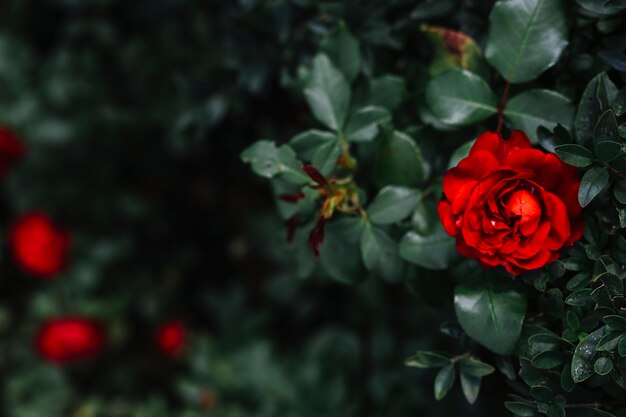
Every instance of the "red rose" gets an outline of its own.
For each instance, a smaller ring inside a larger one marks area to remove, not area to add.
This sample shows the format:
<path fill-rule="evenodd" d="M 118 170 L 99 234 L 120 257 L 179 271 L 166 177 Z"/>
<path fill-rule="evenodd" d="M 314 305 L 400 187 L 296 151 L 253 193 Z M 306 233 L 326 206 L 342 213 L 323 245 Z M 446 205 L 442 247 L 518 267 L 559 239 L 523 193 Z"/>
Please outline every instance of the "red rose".
<path fill-rule="evenodd" d="M 38 332 L 36 339 L 36 347 L 39 354 L 44 360 L 55 363 L 61 364 L 65 364 L 97 355 L 103 349 L 105 337 L 104 329 L 101 324 L 87 318 L 86 317 L 66 317 L 56 318 L 45 322 Z"/>
<path fill-rule="evenodd" d="M 24 155 L 25 149 L 23 143 L 16 134 L 7 128 L 0 126 L 0 177 L 4 176 L 9 169 Z"/>
<path fill-rule="evenodd" d="M 63 230 L 58 229 L 44 212 L 31 212 L 26 214 L 13 225 L 10 234 L 10 244 L 13 255 L 20 266 L 28 272 L 42 279 L 50 278 L 60 272 L 65 266 L 70 239 L 69 234 Z"/>
<path fill-rule="evenodd" d="M 164 324 L 157 330 L 156 341 L 158 348 L 165 354 L 169 356 L 175 356 L 180 354 L 185 348 L 186 336 L 186 330 L 184 324 L 179 320 L 172 320 Z"/>
<path fill-rule="evenodd" d="M 476 258 L 482 265 L 490 267 L 502 265 L 512 274 L 520 274 L 525 271 L 539 268 L 557 259 L 561 249 L 571 245 L 582 236 L 584 226 L 581 207 L 577 197 L 580 181 L 575 168 L 564 163 L 556 156 L 531 147 L 530 141 L 522 131 L 512 131 L 510 139 L 503 139 L 498 133 L 486 132 L 478 138 L 467 157 L 445 174 L 443 181 L 443 195 L 438 206 L 439 216 L 447 233 L 456 238 L 457 250 L 466 257 Z"/>

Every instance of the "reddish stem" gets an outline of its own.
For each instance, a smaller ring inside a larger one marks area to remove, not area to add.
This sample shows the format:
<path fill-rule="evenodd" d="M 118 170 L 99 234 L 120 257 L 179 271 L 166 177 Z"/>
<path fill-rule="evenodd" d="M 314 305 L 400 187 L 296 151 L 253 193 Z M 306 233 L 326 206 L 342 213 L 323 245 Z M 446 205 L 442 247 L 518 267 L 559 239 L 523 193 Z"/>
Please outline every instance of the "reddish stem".
<path fill-rule="evenodd" d="M 503 114 L 508 98 L 510 86 L 510 82 L 507 81 L 505 85 L 501 99 L 501 100 L 497 109 L 498 118 L 497 125 L 497 130 L 496 128 L 497 133 L 500 133 L 502 128 L 503 122 Z"/>

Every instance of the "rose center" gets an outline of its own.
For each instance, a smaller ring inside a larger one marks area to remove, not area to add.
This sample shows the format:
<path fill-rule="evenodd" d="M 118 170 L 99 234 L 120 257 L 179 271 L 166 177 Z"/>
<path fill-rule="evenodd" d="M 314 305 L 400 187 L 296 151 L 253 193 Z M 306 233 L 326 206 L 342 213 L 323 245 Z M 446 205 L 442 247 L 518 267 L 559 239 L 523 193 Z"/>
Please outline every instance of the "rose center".
<path fill-rule="evenodd" d="M 522 225 L 537 222 L 542 214 L 541 206 L 538 200 L 530 191 L 523 189 L 518 189 L 510 194 L 508 198 L 504 203 L 511 214 L 519 219 L 519 224 Z"/>

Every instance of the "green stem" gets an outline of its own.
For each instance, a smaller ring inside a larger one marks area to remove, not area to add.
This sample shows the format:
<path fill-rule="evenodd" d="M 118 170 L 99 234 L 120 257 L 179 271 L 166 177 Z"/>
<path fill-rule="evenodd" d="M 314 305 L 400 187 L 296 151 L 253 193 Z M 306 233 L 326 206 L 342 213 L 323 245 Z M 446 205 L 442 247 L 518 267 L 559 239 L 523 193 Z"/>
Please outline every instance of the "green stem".
<path fill-rule="evenodd" d="M 497 130 L 496 128 L 497 133 L 500 133 L 503 125 L 503 114 L 508 98 L 510 87 L 510 82 L 507 81 L 504 88 L 500 103 L 497 109 L 498 120 L 497 123 Z"/>

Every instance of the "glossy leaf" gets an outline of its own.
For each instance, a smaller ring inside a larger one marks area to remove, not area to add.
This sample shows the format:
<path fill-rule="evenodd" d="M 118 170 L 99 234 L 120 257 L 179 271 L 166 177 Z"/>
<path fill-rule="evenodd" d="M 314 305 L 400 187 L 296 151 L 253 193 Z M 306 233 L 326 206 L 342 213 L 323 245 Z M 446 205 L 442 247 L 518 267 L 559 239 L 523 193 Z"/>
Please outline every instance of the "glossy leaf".
<path fill-rule="evenodd" d="M 308 103 L 315 117 L 323 124 L 327 127 L 337 131 L 343 128 L 347 115 L 350 102 L 350 88 L 343 74 L 333 65 L 328 57 L 322 53 L 314 57 L 312 70 L 304 92 Z"/>
<path fill-rule="evenodd" d="M 595 167 L 585 172 L 581 181 L 578 196 L 578 200 L 582 208 L 586 206 L 609 185 L 609 173 L 604 167 Z"/>
<path fill-rule="evenodd" d="M 332 140 L 324 143 L 317 148 L 313 155 L 312 161 L 312 165 L 318 169 L 325 177 L 331 174 L 336 166 L 342 151 L 341 144 L 338 140 Z"/>
<path fill-rule="evenodd" d="M 325 238 L 320 248 L 320 262 L 324 269 L 331 277 L 340 282 L 349 284 L 353 284 L 359 281 L 363 278 L 363 272 L 361 258 L 361 252 L 359 246 L 360 239 L 363 228 L 363 223 L 359 219 L 353 218 L 344 218 L 336 221 L 332 221 L 327 224 L 325 230 Z"/>
<path fill-rule="evenodd" d="M 450 70 L 432 79 L 426 87 L 426 100 L 434 116 L 440 121 L 446 124 L 461 126 L 470 125 L 483 120 L 497 113 L 497 98 L 486 82 L 478 76 L 468 71 L 460 70 Z"/>
<path fill-rule="evenodd" d="M 480 389 L 482 378 L 469 374 L 465 372 L 461 369 L 460 374 L 460 379 L 462 391 L 466 399 L 470 404 L 474 404 L 478 396 Z"/>
<path fill-rule="evenodd" d="M 398 253 L 397 243 L 392 239 L 381 229 L 368 223 L 365 227 L 361 237 L 360 245 L 363 262 L 367 269 L 389 282 L 396 282 L 401 278 L 404 266 L 404 264 Z"/>
<path fill-rule="evenodd" d="M 603 72 L 593 78 L 587 85 L 584 91 L 578 106 L 575 123 L 576 138 L 579 143 L 585 143 L 591 139 L 598 120 L 603 112 L 608 110 L 610 102 L 609 98 L 617 93 L 615 85 L 609 80 L 607 74 Z"/>
<path fill-rule="evenodd" d="M 589 335 L 579 343 L 574 352 L 571 371 L 573 380 L 577 383 L 580 383 L 590 377 L 594 372 L 594 360 L 596 353 L 597 344 L 604 334 L 604 326 Z"/>
<path fill-rule="evenodd" d="M 494 6 L 489 18 L 489 29 L 485 53 L 486 57 L 490 64 L 494 66 L 505 79 L 513 83 L 527 82 L 535 79 L 544 71 L 555 64 L 568 43 L 567 36 L 567 22 L 564 3 L 560 0 L 499 0 Z"/>
<path fill-rule="evenodd" d="M 608 110 L 601 115 L 601 116 L 593 131 L 593 143 L 596 155 L 600 161 L 605 162 L 611 161 L 619 156 L 622 146 L 619 142 L 620 141 L 618 127 L 615 115 L 612 110 Z"/>
<path fill-rule="evenodd" d="M 442 367 L 450 363 L 450 357 L 439 354 L 434 352 L 422 351 L 418 351 L 416 354 L 406 360 L 405 365 L 412 367 L 421 368 L 425 368 Z"/>
<path fill-rule="evenodd" d="M 380 77 L 371 79 L 369 83 L 369 102 L 373 105 L 384 107 L 390 110 L 396 109 L 402 102 L 406 93 L 406 88 L 404 79 L 393 75 L 386 75 Z"/>
<path fill-rule="evenodd" d="M 452 387 L 455 381 L 456 377 L 456 373 L 454 367 L 455 366 L 451 364 L 445 366 L 440 370 L 436 376 L 434 384 L 434 393 L 436 400 L 442 400 Z"/>
<path fill-rule="evenodd" d="M 524 417 L 534 417 L 537 410 L 536 407 L 531 404 L 522 402 L 509 401 L 504 403 L 505 407 L 512 413 L 517 416 Z"/>
<path fill-rule="evenodd" d="M 450 266 L 451 261 L 457 257 L 454 239 L 446 233 L 441 225 L 440 224 L 432 235 L 424 236 L 410 230 L 402 239 L 399 245 L 400 256 L 409 262 L 428 269 L 442 270 Z"/>
<path fill-rule="evenodd" d="M 612 360 L 608 357 L 599 357 L 594 364 L 594 372 L 600 375 L 606 375 L 610 373 L 613 368 L 613 364 Z"/>
<path fill-rule="evenodd" d="M 406 218 L 414 210 L 416 205 L 420 198 L 421 194 L 418 190 L 410 188 L 397 186 L 387 186 L 382 189 L 368 207 L 367 212 L 370 219 L 373 223 L 380 224 L 393 224 Z"/>
<path fill-rule="evenodd" d="M 374 175 L 376 182 L 382 186 L 387 185 L 414 186 L 418 185 L 424 178 L 424 163 L 422 157 L 421 151 L 413 139 L 404 133 L 397 131 L 385 133 L 377 152 L 374 164 Z"/>
<path fill-rule="evenodd" d="M 505 116 L 509 119 L 513 129 L 523 130 L 533 142 L 537 142 L 537 128 L 542 126 L 552 131 L 559 123 L 568 129 L 572 129 L 574 120 L 575 109 L 570 100 L 564 96 L 554 91 L 539 89 L 527 90 L 515 96 L 509 100 L 504 111 Z"/>
<path fill-rule="evenodd" d="M 366 106 L 356 111 L 349 119 L 345 129 L 345 135 L 348 140 L 354 142 L 368 142 L 373 140 L 379 133 L 379 124 L 389 122 L 391 121 L 391 115 L 388 110 L 382 107 L 372 106 Z"/>
<path fill-rule="evenodd" d="M 273 141 L 261 140 L 250 146 L 241 153 L 241 159 L 245 162 L 250 164 L 253 170 L 257 175 L 268 178 L 272 178 L 280 175 L 282 179 L 295 184 L 305 184 L 310 182 L 309 178 L 303 173 L 298 162 L 294 151 L 288 145 L 284 145 L 277 147 Z"/>
<path fill-rule="evenodd" d="M 527 304 L 524 296 L 502 281 L 497 281 L 487 273 L 481 273 L 478 279 L 470 283 L 456 285 L 454 299 L 456 314 L 461 325 L 467 334 L 481 344 L 494 352 L 501 354 L 508 354 L 512 353 L 519 338 Z"/>
<path fill-rule="evenodd" d="M 561 160 L 570 165 L 577 167 L 583 168 L 588 166 L 592 164 L 594 159 L 592 152 L 586 148 L 580 145 L 574 144 L 564 144 L 564 145 L 555 146 L 554 150 Z"/>
<path fill-rule="evenodd" d="M 322 145 L 328 142 L 337 140 L 336 134 L 326 131 L 312 129 L 303 132 L 295 136 L 290 140 L 289 144 L 299 157 L 305 161 L 310 162 L 312 161 L 315 151 Z"/>
<path fill-rule="evenodd" d="M 357 76 L 361 68 L 361 60 L 360 45 L 358 39 L 353 36 L 343 22 L 323 40 L 320 46 L 322 50 L 343 73 L 348 81 L 353 81 Z"/>

